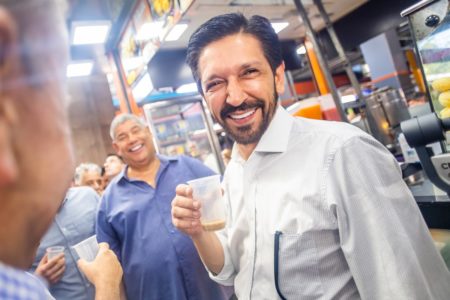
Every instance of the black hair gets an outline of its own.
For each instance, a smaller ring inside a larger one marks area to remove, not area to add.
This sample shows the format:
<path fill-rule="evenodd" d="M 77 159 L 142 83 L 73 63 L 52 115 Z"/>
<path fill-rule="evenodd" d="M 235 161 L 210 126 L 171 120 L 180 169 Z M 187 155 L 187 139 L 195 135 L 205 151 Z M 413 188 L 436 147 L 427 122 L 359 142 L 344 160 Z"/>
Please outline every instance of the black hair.
<path fill-rule="evenodd" d="M 248 19 L 240 13 L 231 13 L 214 17 L 203 24 L 194 32 L 190 38 L 187 49 L 186 61 L 190 68 L 197 85 L 198 91 L 203 95 L 200 76 L 198 69 L 199 58 L 204 48 L 211 43 L 233 34 L 241 32 L 249 34 L 258 39 L 261 44 L 261 46 L 265 56 L 274 74 L 276 69 L 282 62 L 282 54 L 279 40 L 268 19 L 261 16 L 255 15 Z"/>

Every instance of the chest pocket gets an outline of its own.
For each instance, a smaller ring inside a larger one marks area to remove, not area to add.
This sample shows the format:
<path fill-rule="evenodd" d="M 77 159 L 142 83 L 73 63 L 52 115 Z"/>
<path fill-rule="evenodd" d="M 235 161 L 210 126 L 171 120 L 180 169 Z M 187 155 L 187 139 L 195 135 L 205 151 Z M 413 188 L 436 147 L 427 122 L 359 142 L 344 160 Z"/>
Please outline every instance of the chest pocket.
<path fill-rule="evenodd" d="M 279 295 L 285 299 L 318 299 L 323 296 L 323 288 L 321 282 L 319 273 L 317 252 L 315 242 L 313 238 L 313 232 L 305 232 L 301 234 L 284 234 L 280 232 L 275 232 L 275 254 L 274 252 L 275 261 L 274 268 L 276 285 Z"/>

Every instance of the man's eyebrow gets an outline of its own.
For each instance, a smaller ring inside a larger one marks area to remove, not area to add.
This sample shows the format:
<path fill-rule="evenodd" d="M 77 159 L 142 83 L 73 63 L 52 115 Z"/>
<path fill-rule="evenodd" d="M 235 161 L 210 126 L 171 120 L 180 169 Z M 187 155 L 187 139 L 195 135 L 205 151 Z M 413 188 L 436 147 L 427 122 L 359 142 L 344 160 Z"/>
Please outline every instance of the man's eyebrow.
<path fill-rule="evenodd" d="M 253 61 L 246 63 L 242 64 L 239 68 L 240 70 L 248 68 L 254 66 L 261 66 L 262 64 L 261 62 L 257 61 Z M 203 79 L 202 84 L 206 84 L 205 83 L 217 78 L 221 78 L 221 77 L 215 74 L 213 74 L 209 76 L 204 80 Z"/>

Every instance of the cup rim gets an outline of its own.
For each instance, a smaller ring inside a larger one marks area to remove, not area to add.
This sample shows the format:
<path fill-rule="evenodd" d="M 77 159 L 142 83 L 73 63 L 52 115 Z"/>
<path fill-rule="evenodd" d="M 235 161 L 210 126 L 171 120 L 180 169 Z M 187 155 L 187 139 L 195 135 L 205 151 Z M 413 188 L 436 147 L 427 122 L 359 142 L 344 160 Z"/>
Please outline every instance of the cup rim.
<path fill-rule="evenodd" d="M 46 248 L 46 252 L 61 252 L 65 250 L 65 247 L 63 246 L 51 246 Z"/>
<path fill-rule="evenodd" d="M 96 235 L 93 235 L 89 237 L 72 246 L 74 248 L 76 248 L 80 246 L 81 245 L 92 243 L 91 242 L 94 238 L 95 240 L 95 242 L 98 243 L 97 238 L 96 240 Z"/>
<path fill-rule="evenodd" d="M 213 175 L 202 177 L 187 181 L 188 185 L 195 184 L 193 185 L 198 184 L 204 181 L 207 181 L 214 178 L 222 176 L 220 174 L 216 174 L 214 175 Z M 219 182 L 220 184 L 220 179 Z"/>

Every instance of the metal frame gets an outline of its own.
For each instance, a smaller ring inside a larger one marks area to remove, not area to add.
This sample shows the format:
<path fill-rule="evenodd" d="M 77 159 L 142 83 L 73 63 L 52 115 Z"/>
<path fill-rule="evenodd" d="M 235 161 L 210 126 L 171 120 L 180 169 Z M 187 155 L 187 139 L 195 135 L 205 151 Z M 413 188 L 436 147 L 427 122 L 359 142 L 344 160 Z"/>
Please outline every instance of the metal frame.
<path fill-rule="evenodd" d="M 164 108 L 174 105 L 183 105 L 191 103 L 200 103 L 202 110 L 202 115 L 205 121 L 207 134 L 212 150 L 216 157 L 221 174 L 224 174 L 225 166 L 221 156 L 220 145 L 217 137 L 213 128 L 213 122 L 210 114 L 204 101 L 202 97 L 198 95 L 197 96 L 193 96 L 188 96 L 172 99 L 166 99 L 143 105 L 143 109 L 147 119 L 147 121 L 153 130 L 156 134 L 155 128 L 151 121 L 152 121 L 151 115 L 147 115 L 147 111 Z M 158 151 L 160 153 L 160 147 L 156 140 L 155 133 L 153 138 Z"/>

